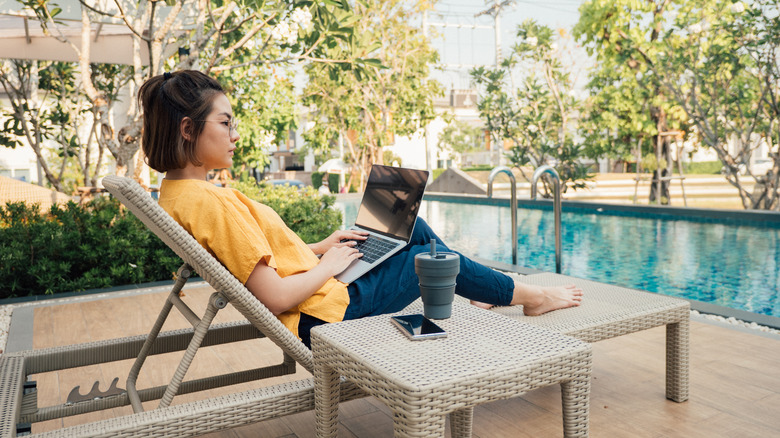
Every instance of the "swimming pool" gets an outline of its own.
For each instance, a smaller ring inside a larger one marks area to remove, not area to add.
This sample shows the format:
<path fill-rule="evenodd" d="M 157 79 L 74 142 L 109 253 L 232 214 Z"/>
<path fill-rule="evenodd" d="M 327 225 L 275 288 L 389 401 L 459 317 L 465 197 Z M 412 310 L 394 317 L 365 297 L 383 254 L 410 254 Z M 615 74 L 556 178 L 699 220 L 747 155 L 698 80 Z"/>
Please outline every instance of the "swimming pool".
<path fill-rule="evenodd" d="M 610 211 L 611 206 L 588 209 L 569 208 L 564 204 L 562 216 L 562 273 L 573 276 L 680 297 L 759 314 L 780 317 L 780 228 L 777 224 L 756 222 L 730 223 L 709 218 L 689 220 L 681 216 L 660 216 L 643 213 L 631 214 Z M 511 264 L 511 236 L 509 206 L 430 200 L 427 194 L 420 214 L 450 247 L 467 255 Z M 549 209 L 529 208 L 518 209 L 518 265 L 551 272 L 555 272 L 553 212 Z M 338 201 L 338 207 L 344 211 L 345 223 L 353 224 L 359 200 Z"/>

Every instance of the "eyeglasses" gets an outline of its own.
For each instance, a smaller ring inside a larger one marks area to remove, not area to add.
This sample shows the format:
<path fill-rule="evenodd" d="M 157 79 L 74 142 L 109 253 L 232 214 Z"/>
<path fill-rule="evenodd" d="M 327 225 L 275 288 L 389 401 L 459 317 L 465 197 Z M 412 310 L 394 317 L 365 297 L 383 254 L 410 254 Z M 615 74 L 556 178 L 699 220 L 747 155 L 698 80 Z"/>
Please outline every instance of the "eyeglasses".
<path fill-rule="evenodd" d="M 231 119 L 223 121 L 213 120 L 198 120 L 201 122 L 206 122 L 219 123 L 229 128 L 229 134 L 233 132 L 237 132 L 237 128 L 239 123 L 239 119 L 235 118 L 231 118 Z"/>

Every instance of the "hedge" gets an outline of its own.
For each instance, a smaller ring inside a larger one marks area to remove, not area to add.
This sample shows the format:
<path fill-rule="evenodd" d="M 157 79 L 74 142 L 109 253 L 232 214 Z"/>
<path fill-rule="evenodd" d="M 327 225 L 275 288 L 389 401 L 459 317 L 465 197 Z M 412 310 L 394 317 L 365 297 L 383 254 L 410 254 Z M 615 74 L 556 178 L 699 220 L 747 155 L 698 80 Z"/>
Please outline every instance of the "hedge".
<path fill-rule="evenodd" d="M 37 205 L 30 206 L 20 202 L 0 206 L 0 299 L 24 296 L 71 292 L 172 279 L 174 273 L 182 261 L 133 215 L 112 198 L 97 198 L 83 206 L 70 202 L 61 206 L 54 205 L 48 212 L 41 212 Z M 341 213 L 332 208 L 335 197 L 321 197 L 312 188 L 301 192 L 289 187 L 259 187 L 253 184 L 245 183 L 239 185 L 250 197 L 268 205 L 277 211 L 285 222 L 308 243 L 319 241 L 341 226 Z"/>

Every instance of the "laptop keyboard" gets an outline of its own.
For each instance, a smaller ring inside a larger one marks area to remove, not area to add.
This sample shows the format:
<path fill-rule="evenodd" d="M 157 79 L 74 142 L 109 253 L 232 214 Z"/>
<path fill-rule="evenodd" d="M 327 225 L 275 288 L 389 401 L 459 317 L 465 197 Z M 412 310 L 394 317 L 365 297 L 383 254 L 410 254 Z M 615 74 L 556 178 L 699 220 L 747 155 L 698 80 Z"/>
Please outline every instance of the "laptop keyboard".
<path fill-rule="evenodd" d="M 370 234 L 367 239 L 363 241 L 357 241 L 356 247 L 363 255 L 361 259 L 365 262 L 372 263 L 382 257 L 388 252 L 398 246 L 400 243 Z"/>

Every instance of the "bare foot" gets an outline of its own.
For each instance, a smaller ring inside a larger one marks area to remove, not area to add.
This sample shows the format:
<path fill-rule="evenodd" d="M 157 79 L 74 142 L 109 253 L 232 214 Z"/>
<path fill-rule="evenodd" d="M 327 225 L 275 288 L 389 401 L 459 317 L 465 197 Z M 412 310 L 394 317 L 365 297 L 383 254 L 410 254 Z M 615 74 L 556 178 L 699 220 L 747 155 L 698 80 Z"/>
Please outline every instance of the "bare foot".
<path fill-rule="evenodd" d="M 554 310 L 577 306 L 581 304 L 583 293 L 582 289 L 573 284 L 557 287 L 540 287 L 541 297 L 534 300 L 534 303 L 526 303 L 523 310 L 525 315 L 532 316 L 536 316 Z"/>
<path fill-rule="evenodd" d="M 471 304 L 479 308 L 486 309 L 490 309 L 495 306 L 494 305 L 482 302 L 471 300 L 470 303 Z"/>

